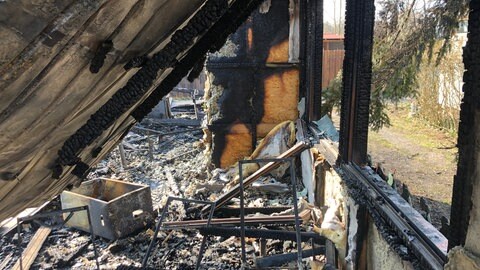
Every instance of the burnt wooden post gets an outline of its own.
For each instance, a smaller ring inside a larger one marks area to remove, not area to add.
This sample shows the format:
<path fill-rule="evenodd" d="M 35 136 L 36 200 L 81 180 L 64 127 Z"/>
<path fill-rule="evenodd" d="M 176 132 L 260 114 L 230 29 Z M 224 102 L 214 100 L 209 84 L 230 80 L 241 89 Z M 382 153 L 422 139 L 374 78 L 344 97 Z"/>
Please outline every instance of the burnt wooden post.
<path fill-rule="evenodd" d="M 371 86 L 373 36 L 375 9 L 374 0 L 346 0 L 345 46 L 345 55 L 343 67 L 343 85 L 341 105 L 340 131 L 339 152 L 339 162 L 353 162 L 359 165 L 367 164 L 367 150 L 369 115 L 369 110 Z M 367 265 L 366 250 L 366 242 L 368 231 L 368 214 L 365 205 L 359 205 L 355 218 L 358 225 L 357 231 L 349 231 L 348 234 L 353 233 L 353 239 L 354 243 L 347 242 L 347 251 L 350 245 L 354 245 L 357 247 L 348 255 L 352 259 L 349 263 L 353 269 L 366 269 Z"/>
<path fill-rule="evenodd" d="M 472 204 L 475 200 L 473 192 L 475 182 L 478 182 L 478 170 L 477 166 L 480 153 L 478 147 L 480 140 L 480 78 L 478 75 L 480 71 L 480 1 L 471 1 L 468 28 L 468 40 L 463 55 L 463 61 L 465 66 L 463 91 L 464 95 L 461 106 L 458 136 L 458 146 L 459 152 L 457 172 L 454 178 L 451 213 L 449 240 L 449 249 L 462 245 L 466 246 L 467 232 L 469 230 L 475 227 L 475 222 L 470 219 L 470 212 L 472 208 Z M 469 229 L 469 225 L 473 227 Z"/>
<path fill-rule="evenodd" d="M 121 141 L 119 145 L 118 145 L 121 161 L 123 171 L 124 170 L 126 170 L 128 165 L 127 164 L 125 152 L 124 147 Z"/>
<path fill-rule="evenodd" d="M 299 0 L 272 0 L 263 2 L 238 29 L 234 34 L 230 35 L 226 44 L 216 53 L 209 55 L 206 64 L 206 75 L 209 81 L 207 118 L 208 128 L 212 135 L 212 150 L 211 161 L 217 167 L 225 168 L 251 154 L 256 146 L 257 138 L 263 138 L 278 124 L 288 120 L 293 121 L 298 118 L 299 80 L 300 69 L 297 50 L 299 41 L 297 27 L 300 21 L 297 14 Z"/>
<path fill-rule="evenodd" d="M 306 104 L 306 111 L 305 116 L 307 121 L 313 121 L 321 119 L 321 104 L 322 82 L 322 69 L 323 47 L 323 0 L 304 0 L 301 5 L 302 27 L 304 28 L 301 35 L 303 51 L 301 52 L 302 56 L 302 80 L 305 80 L 302 84 L 305 90 Z"/>
<path fill-rule="evenodd" d="M 373 31 L 374 25 L 375 8 L 373 0 L 346 0 L 345 50 L 345 57 L 343 67 L 343 87 L 341 105 L 340 142 L 339 148 L 340 152 L 341 160 L 345 162 L 354 162 L 360 165 L 366 164 L 367 158 L 367 148 L 371 84 L 372 64 Z"/>

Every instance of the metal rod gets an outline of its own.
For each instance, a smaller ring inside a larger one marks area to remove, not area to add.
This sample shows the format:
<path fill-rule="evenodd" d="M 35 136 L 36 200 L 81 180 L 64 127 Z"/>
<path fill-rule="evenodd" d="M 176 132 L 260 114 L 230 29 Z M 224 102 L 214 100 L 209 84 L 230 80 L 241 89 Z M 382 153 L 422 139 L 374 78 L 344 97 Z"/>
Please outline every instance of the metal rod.
<path fill-rule="evenodd" d="M 296 178 L 293 158 L 290 158 L 290 171 L 292 186 L 292 191 L 294 199 L 294 204 L 293 202 L 295 217 L 295 225 L 297 237 L 297 241 L 298 269 L 303 270 L 302 259 L 301 237 L 300 230 L 300 225 L 298 207 L 298 202 L 296 186 Z"/>
<path fill-rule="evenodd" d="M 245 217 L 245 223 L 250 225 L 257 224 L 294 224 L 295 215 L 286 215 L 282 216 L 278 216 L 256 217 Z M 191 220 L 171 222 L 164 222 L 162 228 L 165 229 L 175 229 L 198 228 L 203 227 L 207 225 L 207 220 L 202 219 L 200 220 Z M 225 226 L 232 225 L 236 226 L 240 224 L 240 218 L 221 218 L 217 219 L 212 219 L 212 224 Z M 310 211 L 306 210 L 302 212 L 301 211 L 300 216 L 303 217 L 308 216 Z"/>
<path fill-rule="evenodd" d="M 304 250 L 301 255 L 296 254 L 299 252 L 288 253 L 284 254 L 273 255 L 265 257 L 261 257 L 256 259 L 255 262 L 256 267 L 258 268 L 273 267 L 277 266 L 277 267 L 294 260 L 299 257 L 302 257 L 307 258 L 316 255 L 324 254 L 325 252 L 325 247 L 322 246 L 314 249 Z"/>
<path fill-rule="evenodd" d="M 44 213 L 37 214 L 30 216 L 25 217 L 21 217 L 17 218 L 20 222 L 32 221 L 33 220 L 46 217 L 50 217 L 52 216 L 61 214 L 66 213 L 81 211 L 85 210 L 89 207 L 87 206 L 79 206 L 81 207 L 77 207 L 59 210 L 52 211 Z"/>
<path fill-rule="evenodd" d="M 266 239 L 274 239 L 288 241 L 296 241 L 296 232 L 283 230 L 257 229 L 251 229 L 245 228 L 245 237 L 253 238 Z M 203 227 L 199 228 L 199 232 L 203 235 L 212 235 L 216 236 L 229 237 L 233 236 L 240 237 L 240 228 L 236 227 L 229 227 L 211 226 L 209 227 Z M 301 232 L 301 238 L 302 242 L 307 242 L 311 240 L 318 244 L 324 245 L 326 240 L 325 238 L 319 234 L 311 232 Z"/>
<path fill-rule="evenodd" d="M 195 90 L 192 94 L 192 98 L 194 109 L 195 115 L 195 119 L 197 119 L 198 121 L 199 118 L 197 106 L 195 96 Z"/>
<path fill-rule="evenodd" d="M 246 178 L 243 182 L 244 186 L 246 187 L 250 185 L 255 181 L 265 174 L 271 171 L 276 168 L 280 165 L 281 161 L 273 162 L 273 161 L 266 164 L 258 170 L 251 175 Z M 309 143 L 305 141 L 298 142 L 287 151 L 278 156 L 277 160 L 279 160 L 297 155 L 309 147 Z M 240 184 L 237 184 L 234 188 L 220 197 L 216 201 L 216 209 L 224 205 L 234 197 L 239 194 L 240 190 Z M 209 206 L 207 206 L 201 210 L 205 212 L 209 210 Z M 252 160 L 244 160 L 243 163 L 247 163 Z M 262 160 L 268 160 L 267 158 Z"/>
<path fill-rule="evenodd" d="M 241 268 L 244 269 L 246 265 L 246 257 L 245 236 L 245 218 L 244 199 L 244 195 L 243 170 L 242 166 L 244 163 L 239 162 L 239 167 L 240 187 L 240 217 L 241 233 L 240 231 L 241 237 L 241 260 L 242 258 Z"/>
<path fill-rule="evenodd" d="M 273 207 L 244 207 L 245 213 L 245 215 L 254 214 L 259 213 L 269 215 L 273 213 L 277 213 L 292 209 L 293 206 L 275 206 Z M 240 214 L 240 208 L 238 207 L 220 207 L 222 208 L 218 208 L 215 212 L 216 217 L 224 217 L 239 216 Z"/>
<path fill-rule="evenodd" d="M 294 219 L 295 225 L 296 235 L 298 262 L 298 269 L 302 270 L 303 268 L 301 261 L 302 261 L 301 236 L 300 225 L 300 221 L 297 202 L 298 203 L 296 187 L 296 178 L 294 164 L 294 160 L 293 156 L 288 158 L 268 159 L 242 160 L 239 162 L 240 193 L 240 218 L 242 258 L 242 269 L 246 262 L 245 239 L 245 224 L 244 217 L 245 213 L 244 204 L 244 182 L 242 168 L 244 164 L 252 163 L 271 162 L 269 163 L 290 162 L 290 175 L 292 187 L 292 195 L 294 199 Z"/>
<path fill-rule="evenodd" d="M 157 236 L 162 222 L 166 214 L 167 210 L 168 207 L 172 199 L 170 198 L 172 197 L 168 197 L 167 200 L 167 201 L 162 211 L 161 217 L 160 218 L 156 225 L 155 231 L 152 239 L 149 245 L 143 260 L 142 263 L 142 267 L 143 269 L 146 268 L 150 254 L 154 244 L 157 239 Z"/>
<path fill-rule="evenodd" d="M 153 143 L 150 137 L 150 131 L 147 131 L 147 139 L 148 145 L 149 157 L 150 161 L 153 161 L 154 158 L 153 151 L 154 150 Z"/>
<path fill-rule="evenodd" d="M 202 242 L 200 247 L 199 254 L 197 259 L 196 268 L 194 269 L 198 270 L 200 267 L 201 262 L 203 257 L 204 251 L 206 245 L 207 235 L 204 235 L 202 239 Z M 212 207 L 208 218 L 207 225 L 207 229 L 211 224 L 211 220 L 212 220 L 215 207 Z"/>
<path fill-rule="evenodd" d="M 335 244 L 331 241 L 327 239 L 326 242 L 325 246 L 326 248 L 326 262 L 331 265 L 336 267 L 337 265 L 337 261 Z"/>
<path fill-rule="evenodd" d="M 209 216 L 207 220 L 207 227 L 210 226 L 214 211 L 215 207 L 214 206 L 215 202 L 203 201 L 183 198 L 173 197 L 169 196 L 166 203 L 164 207 L 160 218 L 156 225 L 154 235 L 150 243 L 144 258 L 142 262 L 142 268 L 146 268 L 151 251 L 155 243 L 158 236 L 158 233 L 165 217 L 169 206 L 172 201 L 178 201 L 194 203 L 203 204 L 207 204 L 212 205 L 211 210 Z M 206 243 L 206 237 L 203 237 L 201 246 L 199 251 L 199 255 L 197 259 L 196 268 L 194 269 L 198 269 L 200 265 L 203 256 L 204 250 Z"/>
<path fill-rule="evenodd" d="M 260 238 L 260 242 L 259 240 L 260 246 L 260 256 L 266 256 L 267 252 L 267 242 L 265 238 Z"/>
<path fill-rule="evenodd" d="M 125 153 L 125 150 L 123 146 L 122 141 L 119 145 L 119 150 L 121 161 L 122 166 L 123 170 L 127 169 L 127 165 Z"/>
<path fill-rule="evenodd" d="M 19 255 L 20 270 L 23 270 L 23 264 L 21 248 L 22 239 L 21 235 L 20 226 L 20 220 L 21 219 L 17 218 L 17 233 L 18 237 L 17 240 L 17 244 Z"/>
<path fill-rule="evenodd" d="M 86 210 L 88 219 L 89 228 L 91 236 L 92 245 L 94 250 L 95 259 L 96 261 L 97 269 L 100 269 L 100 267 L 98 259 L 98 254 L 95 242 L 95 236 L 93 230 L 93 228 L 90 215 L 90 211 L 88 206 L 86 206 Z"/>

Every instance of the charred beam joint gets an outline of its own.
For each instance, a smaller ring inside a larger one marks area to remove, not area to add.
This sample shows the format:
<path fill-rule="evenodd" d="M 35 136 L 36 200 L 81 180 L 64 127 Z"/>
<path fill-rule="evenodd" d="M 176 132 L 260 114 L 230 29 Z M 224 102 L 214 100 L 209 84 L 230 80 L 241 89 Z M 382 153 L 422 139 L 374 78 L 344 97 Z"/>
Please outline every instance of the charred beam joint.
<path fill-rule="evenodd" d="M 98 73 L 101 68 L 103 67 L 106 56 L 113 48 L 113 44 L 112 40 L 105 40 L 98 48 L 94 55 L 93 59 L 91 60 L 90 69 L 91 73 Z"/>
<path fill-rule="evenodd" d="M 127 71 L 133 68 L 136 68 L 144 66 L 145 64 L 149 59 L 147 55 L 142 55 L 133 58 L 124 65 L 124 69 Z"/>

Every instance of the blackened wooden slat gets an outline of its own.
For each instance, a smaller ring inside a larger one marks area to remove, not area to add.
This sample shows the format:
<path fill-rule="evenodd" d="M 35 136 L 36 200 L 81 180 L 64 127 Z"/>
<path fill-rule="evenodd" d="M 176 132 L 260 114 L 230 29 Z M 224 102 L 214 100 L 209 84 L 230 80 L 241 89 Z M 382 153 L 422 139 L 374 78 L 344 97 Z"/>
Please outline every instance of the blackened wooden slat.
<path fill-rule="evenodd" d="M 367 154 L 368 128 L 369 118 L 369 110 L 371 86 L 371 80 L 373 37 L 373 32 L 375 9 L 373 0 L 367 0 L 357 1 L 347 0 L 345 35 L 345 56 L 343 68 L 343 84 L 341 114 L 340 133 L 340 155 L 343 161 L 348 162 L 352 161 L 358 164 L 366 164 Z"/>

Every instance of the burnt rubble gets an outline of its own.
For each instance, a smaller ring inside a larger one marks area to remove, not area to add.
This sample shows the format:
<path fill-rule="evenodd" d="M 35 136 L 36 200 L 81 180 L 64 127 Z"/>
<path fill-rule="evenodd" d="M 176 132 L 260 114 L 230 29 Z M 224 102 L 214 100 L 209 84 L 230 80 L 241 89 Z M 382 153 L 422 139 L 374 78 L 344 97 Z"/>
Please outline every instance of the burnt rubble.
<path fill-rule="evenodd" d="M 174 125 L 162 123 L 162 119 L 147 118 L 138 127 L 131 130 L 123 139 L 122 146 L 115 149 L 90 172 L 86 180 L 101 177 L 117 179 L 150 186 L 155 214 L 160 212 L 169 196 L 188 198 L 205 201 L 213 201 L 220 197 L 226 184 L 225 171 L 220 169 L 212 170 L 205 157 L 205 147 L 202 142 L 203 132 L 195 127 Z M 161 230 L 148 261 L 146 269 L 194 269 L 202 239 L 206 237 L 206 247 L 200 269 L 239 269 L 241 265 L 241 244 L 238 227 L 222 227 L 225 233 L 210 235 L 208 231 L 195 229 Z M 96 260 L 89 234 L 73 228 L 57 226 L 46 239 L 31 269 L 94 269 Z M 295 226 L 290 222 L 273 224 L 255 225 L 255 230 L 247 230 L 246 250 L 249 266 L 253 267 L 256 259 L 266 255 L 279 255 L 279 258 L 259 260 L 260 264 L 276 263 L 276 259 L 287 260 L 286 266 L 295 266 L 297 246 L 295 239 Z M 154 233 L 154 223 L 126 237 L 115 240 L 109 240 L 97 237 L 95 241 L 98 252 L 98 260 L 102 269 L 141 269 L 143 260 Z M 291 208 L 294 202 L 290 192 L 284 192 L 290 178 L 287 173 L 282 179 L 268 177 L 245 191 L 247 215 L 261 211 L 267 214 Z M 174 201 L 168 209 L 167 221 L 174 222 L 180 220 L 188 221 L 200 218 L 199 208 L 189 204 Z M 0 261 L 8 261 L 7 268 L 12 266 L 18 259 L 18 251 L 16 246 L 18 235 L 13 231 L 1 239 Z M 21 233 L 23 251 L 39 226 L 36 222 L 23 225 Z M 305 255 L 311 254 L 311 239 L 323 239 L 320 235 L 312 232 L 303 232 L 306 238 L 302 246 Z M 240 214 L 231 205 L 218 211 L 216 218 L 229 218 Z M 183 108 L 177 115 L 176 121 L 191 124 L 194 113 Z M 261 241 L 254 234 L 262 233 L 262 229 L 271 231 L 271 236 Z M 46 212 L 60 207 L 58 199 L 42 211 Z M 299 195 L 305 195 L 303 186 L 298 184 Z M 233 198 L 233 206 L 238 205 L 238 198 Z M 303 263 L 306 268 L 310 261 L 305 258 Z M 126 158 L 122 163 L 121 150 Z M 153 130 L 165 135 L 157 135 Z M 316 258 L 322 260 L 324 254 Z M 311 226 L 304 226 L 308 231 Z"/>

